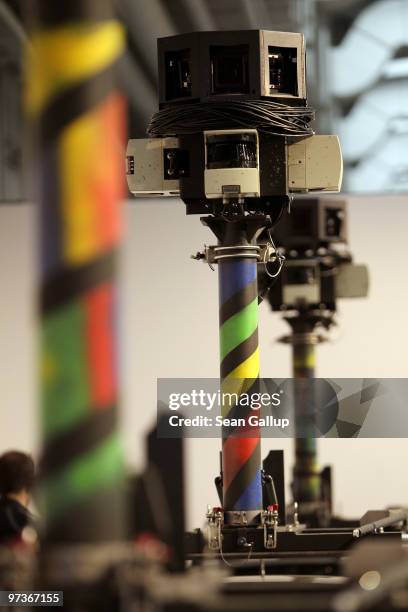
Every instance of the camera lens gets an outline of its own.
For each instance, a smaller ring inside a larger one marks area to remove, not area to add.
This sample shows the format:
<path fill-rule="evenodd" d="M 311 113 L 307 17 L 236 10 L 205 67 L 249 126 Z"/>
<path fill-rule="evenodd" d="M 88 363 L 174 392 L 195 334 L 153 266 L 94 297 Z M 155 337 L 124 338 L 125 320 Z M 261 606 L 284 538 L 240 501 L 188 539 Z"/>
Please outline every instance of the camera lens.
<path fill-rule="evenodd" d="M 214 136 L 207 137 L 207 169 L 230 168 L 257 168 L 257 146 L 255 134 L 231 134 L 230 135 Z"/>

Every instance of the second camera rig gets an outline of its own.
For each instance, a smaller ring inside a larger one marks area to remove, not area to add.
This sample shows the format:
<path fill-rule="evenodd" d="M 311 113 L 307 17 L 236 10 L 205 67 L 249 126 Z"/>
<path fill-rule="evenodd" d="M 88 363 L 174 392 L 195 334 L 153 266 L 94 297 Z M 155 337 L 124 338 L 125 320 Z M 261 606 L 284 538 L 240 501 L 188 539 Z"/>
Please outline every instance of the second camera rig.
<path fill-rule="evenodd" d="M 298 197 L 293 204 L 289 215 L 285 213 L 273 231 L 273 238 L 281 255 L 285 257 L 285 263 L 279 277 L 270 279 L 266 272 L 260 281 L 261 292 L 267 293 L 268 300 L 273 310 L 286 314 L 321 319 L 322 325 L 327 321 L 331 321 L 337 306 L 337 298 L 363 298 L 367 296 L 369 280 L 367 265 L 354 263 L 348 247 L 348 229 L 346 200 L 337 198 L 322 197 Z"/>

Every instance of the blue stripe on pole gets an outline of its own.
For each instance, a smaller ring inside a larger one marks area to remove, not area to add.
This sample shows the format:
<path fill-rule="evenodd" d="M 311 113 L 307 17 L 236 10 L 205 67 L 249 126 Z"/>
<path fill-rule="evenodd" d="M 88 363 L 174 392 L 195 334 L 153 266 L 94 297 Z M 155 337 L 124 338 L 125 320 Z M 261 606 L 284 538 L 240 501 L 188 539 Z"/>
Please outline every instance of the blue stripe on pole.
<path fill-rule="evenodd" d="M 238 511 L 242 511 L 259 510 L 263 507 L 262 492 L 261 472 L 259 469 L 255 477 L 245 490 L 234 506 L 233 510 Z"/>
<path fill-rule="evenodd" d="M 34 172 L 36 182 L 35 189 L 41 194 L 40 205 L 41 233 L 42 233 L 41 248 L 41 278 L 44 279 L 53 275 L 63 266 L 63 243 L 62 230 L 63 220 L 59 202 L 60 196 L 60 161 L 58 155 L 58 151 L 57 143 L 49 144 L 43 151 L 43 159 L 39 160 L 34 160 L 35 165 Z"/>
<path fill-rule="evenodd" d="M 219 288 L 220 304 L 222 304 L 231 297 L 252 282 L 257 278 L 257 263 L 254 261 L 223 261 L 219 262 Z"/>

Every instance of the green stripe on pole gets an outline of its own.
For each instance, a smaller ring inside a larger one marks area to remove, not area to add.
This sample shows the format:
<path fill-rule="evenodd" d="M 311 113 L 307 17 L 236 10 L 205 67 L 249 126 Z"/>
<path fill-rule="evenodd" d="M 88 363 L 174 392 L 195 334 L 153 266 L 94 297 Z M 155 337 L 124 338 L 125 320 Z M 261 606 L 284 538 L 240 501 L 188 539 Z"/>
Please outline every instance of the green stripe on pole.
<path fill-rule="evenodd" d="M 43 320 L 42 337 L 42 375 L 44 397 L 43 406 L 43 420 L 44 434 L 47 439 L 71 428 L 81 421 L 87 412 L 91 399 L 87 373 L 88 369 L 85 342 L 85 313 L 80 302 L 76 301 L 61 308 L 49 315 Z"/>
<path fill-rule="evenodd" d="M 299 503 L 320 501 L 321 496 L 321 478 L 317 458 L 317 442 L 314 436 L 313 426 L 309 437 L 295 439 L 294 491 L 295 498 Z M 315 372 L 315 362 L 316 360 L 314 343 L 305 337 L 304 342 L 295 342 L 293 345 L 293 374 L 299 386 L 303 380 L 307 386 L 307 381 L 314 378 Z M 303 419 L 308 412 L 308 409 L 314 405 L 305 388 L 305 392 L 296 394 L 296 411 Z"/>
<path fill-rule="evenodd" d="M 258 324 L 258 299 L 256 298 L 239 312 L 228 319 L 220 328 L 220 344 L 221 362 L 225 356 L 251 336 L 256 329 Z"/>
<path fill-rule="evenodd" d="M 96 491 L 116 483 L 119 487 L 124 476 L 123 455 L 117 431 L 100 446 L 74 462 L 66 469 L 44 483 L 42 492 L 44 504 L 48 511 L 47 520 L 54 520 L 58 515 L 67 510 L 75 502 L 91 495 Z M 49 514 L 52 508 L 52 515 Z"/>

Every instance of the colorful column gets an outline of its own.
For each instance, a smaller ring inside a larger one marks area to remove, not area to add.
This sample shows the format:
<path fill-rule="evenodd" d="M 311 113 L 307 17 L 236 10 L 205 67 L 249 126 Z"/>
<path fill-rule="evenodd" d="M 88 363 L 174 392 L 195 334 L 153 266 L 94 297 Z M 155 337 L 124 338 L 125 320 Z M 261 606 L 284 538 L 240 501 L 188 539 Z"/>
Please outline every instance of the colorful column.
<path fill-rule="evenodd" d="M 26 109 L 34 129 L 33 176 L 39 213 L 41 261 L 40 277 L 41 343 L 41 407 L 43 448 L 41 493 L 43 503 L 44 539 L 47 544 L 110 541 L 120 539 L 124 530 L 121 484 L 124 472 L 122 454 L 118 431 L 118 398 L 116 324 L 117 306 L 116 268 L 117 251 L 121 236 L 121 218 L 120 201 L 124 195 L 123 147 L 125 135 L 125 102 L 115 85 L 115 68 L 124 48 L 124 36 L 121 25 L 113 18 L 111 1 L 40 0 L 32 4 L 32 51 L 28 60 Z"/>
<path fill-rule="evenodd" d="M 229 400 L 222 401 L 222 416 L 226 419 L 242 419 L 244 427 L 224 426 L 222 446 L 223 504 L 225 524 L 236 525 L 258 522 L 263 508 L 260 435 L 259 427 L 250 426 L 248 417 L 254 413 L 248 400 L 252 393 L 259 393 L 258 301 L 257 263 L 260 257 L 260 248 L 257 244 L 258 236 L 272 223 L 267 215 L 208 216 L 200 220 L 213 231 L 218 240 L 218 246 L 214 248 L 214 260 L 218 265 L 219 276 L 221 389 L 223 394 L 231 394 Z"/>
<path fill-rule="evenodd" d="M 231 393 L 236 392 L 249 394 L 258 390 L 259 365 L 257 264 L 256 259 L 243 257 L 229 259 L 227 254 L 227 259 L 219 259 L 220 335 L 220 345 L 222 392 Z M 222 461 L 223 473 L 223 505 L 226 524 L 241 523 L 243 511 L 248 522 L 256 521 L 262 508 L 261 455 L 259 431 L 254 428 L 248 428 L 249 435 L 245 433 L 244 428 L 224 428 Z M 233 402 L 223 402 L 223 416 L 230 418 L 245 418 L 254 413 L 247 405 L 243 406 Z"/>
<path fill-rule="evenodd" d="M 295 380 L 295 403 L 296 419 L 301 428 L 303 437 L 295 437 L 295 459 L 293 489 L 294 500 L 301 504 L 308 502 L 318 502 L 321 498 L 321 482 L 317 459 L 317 444 L 314 435 L 306 436 L 308 427 L 313 429 L 313 412 L 314 408 L 313 393 L 311 382 L 315 375 L 315 352 L 316 336 L 312 332 L 294 333 L 291 340 L 293 348 L 293 376 Z"/>

